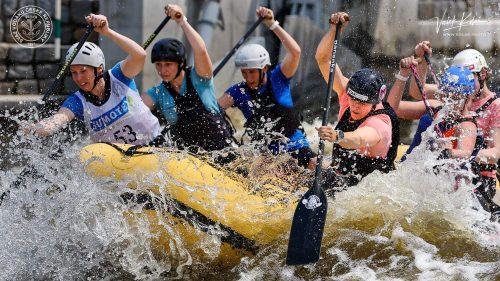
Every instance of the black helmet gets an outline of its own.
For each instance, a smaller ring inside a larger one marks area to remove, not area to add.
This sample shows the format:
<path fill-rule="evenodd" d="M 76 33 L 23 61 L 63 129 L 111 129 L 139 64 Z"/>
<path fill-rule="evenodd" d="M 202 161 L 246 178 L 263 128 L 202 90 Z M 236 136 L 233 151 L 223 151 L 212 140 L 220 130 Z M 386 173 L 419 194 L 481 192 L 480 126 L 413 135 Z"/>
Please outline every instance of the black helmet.
<path fill-rule="evenodd" d="M 184 45 L 179 40 L 171 38 L 164 38 L 155 43 L 152 49 L 151 56 L 151 62 L 154 63 L 160 61 L 170 61 L 177 62 L 182 65 L 186 60 L 186 51 Z"/>
<path fill-rule="evenodd" d="M 376 72 L 371 69 L 365 68 L 355 72 L 349 80 L 347 87 L 347 93 L 349 96 L 362 102 L 373 104 L 378 104 L 381 100 L 385 94 L 386 88 L 384 84 L 383 78 Z"/>

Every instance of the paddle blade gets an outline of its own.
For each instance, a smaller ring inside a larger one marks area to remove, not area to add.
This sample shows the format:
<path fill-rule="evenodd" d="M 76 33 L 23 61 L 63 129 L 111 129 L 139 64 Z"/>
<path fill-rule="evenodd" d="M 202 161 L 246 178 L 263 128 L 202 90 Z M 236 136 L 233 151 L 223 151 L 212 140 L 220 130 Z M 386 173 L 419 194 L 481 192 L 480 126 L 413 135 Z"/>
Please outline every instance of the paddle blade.
<path fill-rule="evenodd" d="M 321 245 L 326 218 L 327 210 L 327 199 L 322 188 L 316 194 L 313 187 L 305 193 L 298 204 L 294 214 L 289 241 L 286 263 L 288 265 L 299 265 L 313 263 L 319 260 Z"/>

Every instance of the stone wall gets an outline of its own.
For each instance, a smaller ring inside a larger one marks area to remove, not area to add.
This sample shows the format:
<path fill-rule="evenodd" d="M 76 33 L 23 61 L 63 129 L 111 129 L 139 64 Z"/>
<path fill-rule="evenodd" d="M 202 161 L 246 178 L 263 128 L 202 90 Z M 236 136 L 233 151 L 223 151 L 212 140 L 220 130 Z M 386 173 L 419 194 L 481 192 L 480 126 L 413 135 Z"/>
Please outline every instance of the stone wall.
<path fill-rule="evenodd" d="M 70 45 L 78 41 L 80 37 L 84 34 L 86 23 L 84 17 L 92 12 L 96 13 L 99 9 L 99 1 L 93 0 L 62 0 L 61 21 L 61 45 L 62 43 L 61 59 L 54 59 L 54 29 L 49 40 L 45 45 L 35 48 L 25 48 L 17 44 L 12 37 L 10 30 L 10 21 L 15 12 L 21 7 L 29 5 L 35 5 L 47 11 L 52 19 L 54 19 L 55 11 L 55 0 L 0 0 L 0 95 L 5 95 L 9 94 L 20 95 L 35 94 L 42 93 L 50 86 L 57 74 L 65 57 L 65 54 Z M 68 78 L 65 81 L 65 86 L 62 93 L 66 94 L 75 89 L 72 79 Z M 97 34 L 94 33 L 90 36 L 89 41 L 97 42 Z"/>

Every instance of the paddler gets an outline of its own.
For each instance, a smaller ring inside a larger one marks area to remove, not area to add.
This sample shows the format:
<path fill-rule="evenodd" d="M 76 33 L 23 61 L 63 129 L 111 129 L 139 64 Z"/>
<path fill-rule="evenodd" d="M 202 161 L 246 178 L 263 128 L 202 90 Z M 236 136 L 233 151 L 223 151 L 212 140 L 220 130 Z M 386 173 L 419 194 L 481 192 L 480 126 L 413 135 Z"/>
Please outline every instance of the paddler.
<path fill-rule="evenodd" d="M 142 101 L 133 78 L 142 71 L 146 56 L 144 49 L 132 40 L 118 33 L 110 28 L 107 18 L 103 15 L 90 14 L 86 17 L 86 21 L 93 26 L 95 31 L 113 41 L 122 50 L 129 54 L 125 59 L 119 62 L 108 71 L 105 67 L 105 58 L 103 52 L 96 44 L 86 41 L 77 54 L 70 66 L 71 77 L 79 89 L 65 100 L 60 109 L 53 115 L 35 124 L 24 124 L 21 129 L 26 133 L 32 133 L 38 136 L 49 136 L 76 118 L 84 122 L 88 128 L 91 140 L 95 142 L 104 142 L 134 144 L 150 144 L 159 134 L 160 127 L 158 119 L 154 116 Z M 73 44 L 67 53 L 66 58 L 70 57 L 77 44 Z"/>
<path fill-rule="evenodd" d="M 337 63 L 333 89 L 337 93 L 340 107 L 338 123 L 335 128 L 328 126 L 316 128 L 320 138 L 334 143 L 332 155 L 332 161 L 326 182 L 328 187 L 345 187 L 355 185 L 364 177 L 374 171 L 388 172 L 394 169 L 394 161 L 396 157 L 399 140 L 399 121 L 395 113 L 388 103 L 382 102 L 387 90 L 383 78 L 374 70 L 366 68 L 357 71 L 349 78 L 345 77 Z M 331 56 L 337 23 L 342 23 L 342 30 L 347 26 L 349 15 L 343 11 L 330 15 L 330 29 L 320 42 L 316 52 L 316 59 L 324 80 L 328 81 Z"/>

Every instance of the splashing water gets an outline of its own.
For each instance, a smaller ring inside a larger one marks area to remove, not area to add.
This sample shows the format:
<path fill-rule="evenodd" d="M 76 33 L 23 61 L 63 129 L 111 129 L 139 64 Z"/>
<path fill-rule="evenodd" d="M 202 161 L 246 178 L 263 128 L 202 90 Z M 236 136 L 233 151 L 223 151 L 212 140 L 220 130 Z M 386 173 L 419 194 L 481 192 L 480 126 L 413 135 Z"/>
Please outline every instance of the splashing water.
<path fill-rule="evenodd" d="M 410 159 L 393 172 L 387 175 L 376 173 L 368 176 L 357 186 L 336 195 L 330 202 L 320 261 L 314 265 L 299 267 L 282 266 L 286 250 L 286 238 L 274 249 L 260 253 L 240 267 L 240 280 L 319 280 L 323 278 L 331 278 L 335 280 L 497 280 L 500 267 L 500 245 L 499 226 L 488 221 L 489 215 L 482 210 L 476 199 L 472 197 L 470 191 L 463 188 L 456 192 L 451 192 L 453 181 L 435 176 L 425 171 L 427 166 L 432 167 L 431 163 Z"/>
<path fill-rule="evenodd" d="M 330 200 L 320 262 L 314 265 L 294 267 L 284 265 L 288 236 L 281 235 L 271 244 L 262 246 L 255 255 L 248 255 L 228 266 L 222 266 L 216 262 L 218 254 L 226 245 L 222 239 L 225 230 L 219 225 L 209 226 L 198 224 L 190 234 L 185 232 L 186 221 L 164 215 L 164 211 L 172 207 L 167 194 L 154 195 L 158 200 L 151 202 L 126 203 L 120 195 L 131 191 L 128 180 L 118 181 L 107 178 L 95 178 L 85 174 L 85 164 L 80 163 L 79 154 L 86 140 L 63 146 L 64 154 L 57 158 L 47 156 L 47 151 L 54 151 L 60 141 L 57 137 L 43 144 L 34 139 L 29 146 L 17 141 L 10 145 L 12 154 L 18 154 L 20 148 L 26 164 L 0 171 L 1 191 L 11 190 L 0 206 L 0 280 L 7 280 L 147 280 L 170 279 L 197 280 L 320 280 L 324 279 L 345 280 L 498 280 L 500 269 L 500 226 L 488 221 L 489 216 L 471 194 L 472 186 L 463 184 L 456 192 L 452 191 L 454 176 L 431 173 L 436 162 L 430 160 L 433 153 L 417 149 L 397 170 L 387 174 L 374 173 L 368 176 L 358 185 L 340 193 Z M 281 186 L 293 198 L 299 197 L 305 191 L 297 186 L 306 186 L 313 175 L 294 166 L 288 156 L 271 157 L 246 145 L 238 150 L 244 157 L 229 165 L 226 169 L 241 172 L 233 177 L 237 180 L 249 180 L 255 193 L 265 194 L 265 184 Z M 20 185 L 12 186 L 21 171 L 31 164 L 42 177 L 29 177 Z M 161 238 L 160 231 L 167 232 L 168 255 L 162 255 L 154 241 Z M 151 212 L 159 220 L 154 224 L 160 227 L 153 231 L 151 218 L 145 215 L 148 203 L 156 206 Z M 172 176 L 160 175 L 160 180 L 166 184 L 178 184 Z M 212 202 L 222 189 L 209 185 Z M 188 246 L 188 235 L 200 235 L 199 242 Z M 144 179 L 136 187 L 155 185 L 156 181 Z M 198 187 L 181 184 L 182 188 L 194 192 Z M 208 227 L 209 236 L 202 231 L 204 227 Z M 276 204 L 293 204 L 287 201 Z"/>

